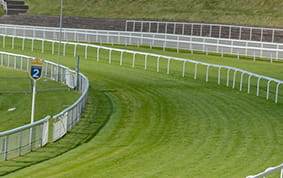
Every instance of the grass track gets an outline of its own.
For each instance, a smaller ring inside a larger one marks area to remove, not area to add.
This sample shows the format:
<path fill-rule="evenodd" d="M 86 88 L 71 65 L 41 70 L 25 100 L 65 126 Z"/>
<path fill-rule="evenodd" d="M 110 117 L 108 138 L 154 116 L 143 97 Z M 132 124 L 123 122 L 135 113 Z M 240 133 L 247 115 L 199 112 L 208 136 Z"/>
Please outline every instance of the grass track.
<path fill-rule="evenodd" d="M 89 77 L 91 84 L 90 101 L 97 104 L 87 106 L 88 110 L 82 123 L 89 121 L 96 123 L 95 131 L 111 113 L 110 119 L 102 130 L 94 137 L 95 133 L 87 133 L 87 139 L 81 139 L 80 135 L 74 135 L 72 140 L 80 146 L 60 156 L 11 174 L 10 177 L 21 177 L 31 175 L 35 177 L 110 177 L 114 175 L 118 177 L 240 177 L 261 171 L 269 166 L 281 163 L 282 133 L 282 104 L 275 104 L 271 101 L 267 101 L 262 97 L 257 97 L 222 86 L 218 86 L 213 82 L 204 83 L 204 79 L 194 80 L 190 78 L 181 78 L 179 72 L 172 75 L 166 75 L 164 70 L 161 74 L 154 72 L 154 65 L 146 71 L 142 69 L 142 60 L 138 61 L 139 67 L 135 69 L 130 69 L 130 61 L 121 67 L 113 63 L 109 66 L 106 55 L 102 53 L 100 63 L 93 60 L 81 60 L 81 71 Z M 106 108 L 101 108 L 99 97 L 97 102 L 94 91 L 106 91 L 113 104 L 112 115 L 106 101 Z M 281 64 L 272 64 L 273 70 L 269 71 L 270 75 L 281 78 Z M 74 60 L 72 56 L 62 58 L 63 65 L 74 66 Z M 252 63 L 247 60 L 243 66 L 255 71 L 260 63 Z M 36 162 L 36 152 L 30 154 L 32 161 Z M 217 56 L 213 58 L 203 56 L 203 60 L 217 60 Z M 60 149 L 60 143 L 48 146 L 56 145 L 55 151 Z M 103 113 L 97 117 L 95 112 L 99 110 Z M 4 168 L 11 162 L 6 162 L 0 167 Z M 71 147 L 72 143 L 67 143 L 65 147 Z M 47 55 L 48 59 L 55 56 Z M 84 51 L 78 49 L 78 54 Z M 35 51 L 34 55 L 41 55 Z M 48 169 L 48 176 L 44 171 Z M 269 65 L 265 62 L 267 70 Z M 88 116 L 88 112 L 94 113 Z M 76 127 L 75 132 L 80 129 Z M 227 59 L 231 64 L 236 65 Z M 205 75 L 201 74 L 200 78 Z"/>
<path fill-rule="evenodd" d="M 181 177 L 219 177 L 224 170 L 231 172 L 241 171 L 242 173 L 226 175 L 230 177 L 243 177 L 256 168 L 261 160 L 270 164 L 275 161 L 281 161 L 278 155 L 270 154 L 276 151 L 280 156 L 281 139 L 280 132 L 280 119 L 277 112 L 274 116 L 270 108 L 265 109 L 261 106 L 266 102 L 257 97 L 252 97 L 254 102 L 250 102 L 250 96 L 231 90 L 229 88 L 206 86 L 195 81 L 184 81 L 153 73 L 146 74 L 142 71 L 136 71 L 124 69 L 118 69 L 114 66 L 96 65 L 96 82 L 108 83 L 108 88 L 117 91 L 110 93 L 114 103 L 114 112 L 108 124 L 96 137 L 85 144 L 51 161 L 35 166 L 11 176 L 20 176 L 33 175 L 37 177 L 45 176 L 45 172 L 39 171 L 43 167 L 48 170 L 50 177 L 61 177 L 65 176 L 76 177 L 80 176 L 105 177 L 112 175 L 116 177 L 162 177 L 166 176 L 173 177 L 177 175 Z M 231 100 L 235 100 L 238 96 L 236 107 L 231 105 Z M 113 69 L 113 74 L 106 74 L 105 69 Z M 271 104 L 275 109 L 279 110 L 279 105 Z M 254 147 L 255 143 L 263 146 Z M 163 81 L 161 84 L 155 81 Z M 277 137 L 277 141 L 271 139 Z M 259 114 L 258 108 L 262 109 Z M 239 113 L 239 109 L 244 110 Z M 272 152 L 267 150 L 272 148 Z M 150 79 L 154 76 L 155 80 Z"/>
<path fill-rule="evenodd" d="M 0 132 L 15 128 L 30 123 L 30 115 L 32 95 L 31 94 L 31 86 L 30 79 L 27 72 L 24 72 L 16 70 L 0 67 L 0 77 L 5 77 L 0 79 L 0 111 L 1 121 Z M 78 98 L 80 94 L 75 91 L 62 90 L 54 91 L 39 91 L 43 89 L 66 88 L 67 87 L 52 80 L 44 79 L 37 81 L 37 88 L 38 92 L 36 96 L 36 101 L 37 103 L 35 115 L 35 120 L 39 120 L 44 118 L 49 114 L 56 114 L 67 107 L 72 103 Z M 26 77 L 26 79 L 3 79 L 6 77 Z M 22 91 L 28 93 L 3 93 L 8 91 Z M 10 112 L 6 111 L 12 107 L 16 107 L 16 111 Z"/>
<path fill-rule="evenodd" d="M 88 109 L 84 112 L 84 116 L 82 120 L 76 127 L 76 129 L 71 130 L 64 138 L 52 144 L 48 144 L 48 146 L 43 149 L 39 149 L 22 157 L 20 157 L 14 160 L 10 160 L 5 162 L 1 162 L 0 171 L 0 177 L 8 174 L 25 168 L 53 158 L 63 154 L 68 151 L 80 145 L 93 137 L 97 134 L 94 130 L 99 131 L 101 126 L 108 120 L 103 117 L 110 114 L 111 112 L 112 105 L 104 91 L 95 91 L 90 89 L 89 92 L 93 95 L 90 95 L 90 101 L 88 104 Z M 91 98 L 95 96 L 95 99 Z M 92 118 L 91 120 L 88 118 Z"/>

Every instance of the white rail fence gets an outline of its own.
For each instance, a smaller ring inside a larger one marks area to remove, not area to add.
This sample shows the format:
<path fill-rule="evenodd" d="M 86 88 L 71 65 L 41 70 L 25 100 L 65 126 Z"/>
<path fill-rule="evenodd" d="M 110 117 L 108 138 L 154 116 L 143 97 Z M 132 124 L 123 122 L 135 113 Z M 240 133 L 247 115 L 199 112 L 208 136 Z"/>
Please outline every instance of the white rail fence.
<path fill-rule="evenodd" d="M 128 54 L 132 55 L 132 63 L 131 65 L 134 69 L 136 62 L 136 56 L 139 55 L 143 56 L 144 60 L 144 69 L 148 69 L 148 58 L 151 57 L 155 58 L 157 62 L 156 65 L 156 71 L 159 72 L 160 70 L 160 59 L 167 61 L 167 66 L 166 73 L 170 75 L 170 67 L 171 61 L 182 61 L 183 63 L 181 71 L 181 75 L 184 77 L 186 74 L 186 64 L 190 63 L 194 65 L 194 79 L 197 79 L 199 66 L 206 66 L 205 79 L 207 82 L 209 79 L 209 72 L 212 68 L 216 68 L 218 71 L 217 83 L 220 84 L 222 78 L 224 78 L 223 74 L 221 75 L 225 69 L 226 71 L 226 86 L 228 87 L 232 81 L 232 88 L 236 88 L 236 83 L 239 82 L 239 88 L 242 92 L 244 81 L 243 83 L 245 77 L 247 80 L 247 92 L 251 94 L 251 78 L 257 78 L 256 91 L 256 95 L 259 96 L 260 94 L 260 87 L 266 89 L 266 93 L 265 96 L 267 100 L 270 99 L 270 87 L 272 83 L 276 85 L 274 93 L 274 99 L 275 103 L 278 103 L 279 93 L 279 87 L 283 82 L 279 80 L 245 71 L 237 68 L 226 66 L 211 64 L 206 63 L 192 60 L 166 56 L 149 53 L 140 52 L 120 49 L 105 47 L 97 45 L 88 44 L 84 43 L 68 42 L 62 41 L 63 49 L 63 55 L 65 56 L 67 52 L 72 55 L 76 57 L 78 48 L 80 48 L 84 50 L 85 59 L 89 59 L 88 55 L 90 51 L 95 52 L 97 56 L 91 56 L 98 61 L 100 60 L 101 52 L 104 49 L 104 56 L 106 52 L 108 63 L 111 64 L 113 60 L 112 56 L 114 52 L 120 53 L 119 58 L 119 64 L 122 65 L 123 64 L 124 56 Z M 55 54 L 54 46 L 59 43 L 59 41 L 36 38 L 9 36 L 11 43 L 11 48 L 14 48 L 14 43 L 12 42 L 16 39 L 22 40 L 21 45 L 19 48 L 23 50 L 28 49 L 34 51 L 34 45 L 36 41 L 41 44 L 38 50 L 45 54 L 46 49 L 45 45 L 52 46 L 50 51 L 53 56 Z M 260 86 L 264 79 L 267 82 L 265 86 Z M 233 78 L 230 82 L 230 75 L 233 71 Z M 68 46 L 74 49 L 72 50 L 66 50 Z M 241 75 L 239 81 L 237 81 L 237 75 Z M 30 40 L 29 44 L 30 46 L 25 45 L 29 39 Z"/>
<path fill-rule="evenodd" d="M 70 41 L 78 41 L 102 43 L 112 44 L 135 45 L 140 46 L 161 47 L 164 51 L 169 48 L 174 48 L 178 52 L 181 50 L 185 50 L 193 52 L 196 51 L 200 51 L 206 53 L 218 53 L 222 56 L 226 54 L 231 55 L 235 55 L 239 58 L 242 56 L 251 57 L 254 61 L 257 58 L 262 58 L 269 59 L 271 63 L 274 60 L 283 60 L 283 44 L 279 43 L 261 42 L 251 41 L 245 40 L 223 39 L 207 37 L 187 36 L 167 34 L 129 32 L 111 31 L 72 29 L 63 29 L 62 34 L 63 40 Z M 0 25 L 0 34 L 1 32 L 4 39 L 6 35 L 40 38 L 57 40 L 59 31 L 57 28 L 48 27 L 48 28 L 28 26 L 26 27 L 10 25 L 6 26 Z"/>
<path fill-rule="evenodd" d="M 264 171 L 256 175 L 252 175 L 245 177 L 248 178 L 264 178 L 269 175 L 277 171 L 279 171 L 279 175 L 280 174 L 278 177 L 280 176 L 280 178 L 283 178 L 283 164 L 280 164 L 280 165 L 273 167 L 268 168 Z"/>
<path fill-rule="evenodd" d="M 125 31 L 142 32 L 168 33 L 175 34 L 197 36 L 223 38 L 243 40 L 261 41 L 270 42 L 283 42 L 283 29 L 275 28 L 254 27 L 250 26 L 231 25 L 221 24 L 197 23 L 180 22 L 158 21 L 150 21 L 130 20 L 126 20 Z"/>
<path fill-rule="evenodd" d="M 50 116 L 48 116 L 43 119 L 32 124 L 23 126 L 18 128 L 3 132 L 0 133 L 0 144 L 1 148 L 0 152 L 1 158 L 0 160 L 7 160 L 15 157 L 20 156 L 35 149 L 39 147 L 42 147 L 47 144 L 48 138 L 48 134 L 49 122 Z"/>
<path fill-rule="evenodd" d="M 15 157 L 20 156 L 37 148 L 41 147 L 47 144 L 49 140 L 48 138 L 49 132 L 49 121 L 51 117 L 48 116 L 43 119 L 33 123 L 34 124 L 30 124 L 4 132 L 0 132 L 0 160 L 7 160 Z M 52 142 L 60 138 L 80 120 L 80 117 L 86 105 L 87 99 L 88 85 L 89 87 L 88 79 L 84 75 L 80 73 L 78 80 L 74 78 L 74 76 L 70 75 L 70 72 L 75 72 L 64 66 L 60 65 L 59 68 L 60 74 L 61 76 L 59 81 L 68 85 L 70 79 L 74 82 L 78 81 L 78 90 L 82 92 L 81 96 L 74 104 L 52 118 L 54 119 L 53 126 L 53 137 Z M 0 66 L 3 66 L 24 71 L 29 71 L 29 60 L 34 58 L 32 57 L 4 52 L 0 52 Z M 44 76 L 54 80 L 58 80 L 58 64 L 45 60 L 44 68 L 43 73 Z M 69 124 L 59 128 L 55 126 L 59 125 L 58 124 L 62 125 L 61 120 L 63 116 Z"/>

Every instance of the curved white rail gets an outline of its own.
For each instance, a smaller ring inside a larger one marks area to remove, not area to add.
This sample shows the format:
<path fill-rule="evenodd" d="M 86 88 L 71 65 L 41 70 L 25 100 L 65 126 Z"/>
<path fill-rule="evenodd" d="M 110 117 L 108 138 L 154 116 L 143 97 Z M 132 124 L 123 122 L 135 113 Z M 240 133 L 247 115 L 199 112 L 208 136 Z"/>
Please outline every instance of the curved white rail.
<path fill-rule="evenodd" d="M 264 171 L 258 174 L 254 175 L 247 176 L 246 178 L 259 178 L 267 176 L 269 174 L 274 172 L 275 171 L 281 170 L 280 171 L 280 178 L 282 178 L 283 176 L 283 163 L 279 165 L 274 167 L 270 167 L 268 168 Z"/>
<path fill-rule="evenodd" d="M 0 149 L 0 159 L 6 160 L 23 154 L 32 151 L 32 150 L 45 145 L 48 143 L 49 122 L 50 116 L 48 116 L 43 119 L 27 125 L 4 132 L 0 132 L 0 145 L 2 149 Z M 87 97 L 89 85 L 88 78 L 79 72 L 79 77 L 78 82 L 77 89 L 82 92 L 80 98 L 73 104 L 52 118 L 56 119 L 56 122 L 53 122 L 53 129 L 53 137 L 53 141 L 59 139 L 79 121 L 82 113 L 86 105 L 87 101 Z M 4 52 L 0 52 L 0 66 L 4 66 L 25 71 L 29 70 L 30 59 L 34 59 L 34 57 Z M 58 75 L 58 64 L 45 60 L 43 75 L 46 77 L 53 79 L 56 79 Z M 61 76 L 59 81 L 66 84 L 70 77 L 75 77 L 69 74 L 74 71 L 64 66 L 59 65 L 59 69 Z M 62 116 L 66 124 L 62 126 Z M 58 127 L 59 124 L 62 127 Z"/>
<path fill-rule="evenodd" d="M 275 82 L 276 84 L 275 99 L 275 103 L 277 103 L 279 94 L 279 88 L 283 81 L 265 76 L 253 73 L 236 68 L 227 66 L 206 63 L 193 60 L 167 56 L 150 53 L 140 52 L 113 48 L 90 44 L 83 43 L 69 42 L 63 41 L 61 45 L 64 45 L 63 52 L 64 56 L 66 53 L 66 45 L 72 45 L 74 48 L 73 54 L 76 56 L 77 46 L 81 46 L 85 48 L 85 58 L 89 57 L 88 56 L 88 51 L 92 48 L 97 51 L 97 60 L 99 60 L 99 49 L 109 50 L 109 63 L 111 63 L 111 55 L 113 51 L 124 53 L 128 53 L 133 55 L 133 64 L 134 66 L 135 55 L 137 54 L 145 56 L 145 59 L 149 56 L 156 57 L 157 59 L 164 58 L 168 60 L 168 64 L 167 71 L 168 75 L 170 72 L 170 60 L 174 60 L 183 61 L 184 63 L 189 62 L 195 64 L 197 69 L 197 64 L 198 65 L 203 65 L 207 66 L 207 77 L 208 79 L 209 71 L 210 67 L 215 67 L 219 69 L 219 70 L 223 69 L 227 69 L 227 75 L 229 75 L 230 71 L 234 71 L 234 77 L 237 73 L 241 73 L 241 75 L 249 75 L 249 82 L 251 77 L 258 78 L 257 87 L 257 96 L 259 96 L 260 80 L 264 79 L 268 81 L 266 94 L 266 98 L 269 99 L 270 87 L 270 82 Z M 55 40 L 49 40 L 37 38 L 29 37 L 23 37 L 8 35 L 7 37 L 12 37 L 12 49 L 13 45 L 14 38 L 18 38 L 22 39 L 22 49 L 24 49 L 25 40 L 30 39 L 32 42 L 31 50 L 33 51 L 34 41 L 40 41 L 42 45 L 42 51 L 44 54 L 44 46 L 46 42 L 52 43 L 52 54 L 54 54 L 54 44 L 60 42 Z M 233 78 L 233 83 L 232 87 L 235 88 L 236 78 Z M 221 75 L 219 71 L 218 85 L 220 82 Z M 240 81 L 240 87 L 244 83 L 242 79 Z M 248 87 L 248 93 L 250 93 L 250 81 Z M 227 86 L 229 86 L 229 79 L 227 76 Z M 182 76 L 184 76 L 185 68 L 183 68 Z M 195 79 L 197 75 L 197 70 L 195 72 Z M 147 65 L 145 60 L 145 70 Z M 123 54 L 121 60 L 122 63 Z"/>

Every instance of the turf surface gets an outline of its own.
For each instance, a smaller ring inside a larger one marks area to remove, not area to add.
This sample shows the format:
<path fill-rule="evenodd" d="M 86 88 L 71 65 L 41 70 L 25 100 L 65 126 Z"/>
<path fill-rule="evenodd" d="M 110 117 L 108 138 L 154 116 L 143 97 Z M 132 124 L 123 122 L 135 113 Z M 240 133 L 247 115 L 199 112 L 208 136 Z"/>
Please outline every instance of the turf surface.
<path fill-rule="evenodd" d="M 0 115 L 1 119 L 0 132 L 15 128 L 30 123 L 31 107 L 32 96 L 31 91 L 31 82 L 27 72 L 24 72 L 16 70 L 0 67 Z M 54 115 L 58 113 L 62 110 L 66 108 L 76 100 L 80 95 L 80 93 L 73 91 L 67 89 L 67 87 L 54 81 L 44 78 L 37 82 L 37 90 L 36 101 L 35 120 L 39 120 L 42 119 L 48 115 Z M 15 107 L 17 111 L 10 112 L 6 111 L 9 109 Z M 12 79 L 11 77 L 25 77 L 25 79 Z M 60 89 L 53 91 L 43 91 L 43 89 Z M 6 79 L 6 77 L 10 77 L 11 79 Z M 10 92 L 17 92 L 15 93 L 8 93 Z"/>
<path fill-rule="evenodd" d="M 137 68 L 131 69 L 131 56 L 126 56 L 123 65 L 119 66 L 119 54 L 113 54 L 113 63 L 108 65 L 108 52 L 101 52 L 101 60 L 96 62 L 94 50 L 89 56 L 88 60 L 81 60 L 81 70 L 90 80 L 91 86 L 89 104 L 82 120 L 75 129 L 61 141 L 49 145 L 45 148 L 29 154 L 24 157 L 10 161 L 1 163 L 2 176 L 11 173 L 6 177 L 23 177 L 27 176 L 40 177 L 242 177 L 262 171 L 267 167 L 281 163 L 282 151 L 282 103 L 275 104 L 273 100 L 266 101 L 264 95 L 260 97 L 255 97 L 255 90 L 249 95 L 245 92 L 239 92 L 238 88 L 232 89 L 225 86 L 216 84 L 216 72 L 212 70 L 209 82 L 205 83 L 205 70 L 201 68 L 197 80 L 193 80 L 193 70 L 188 70 L 185 78 L 181 78 L 180 63 L 172 63 L 172 70 L 170 75 L 166 74 L 166 61 L 161 62 L 161 72 L 156 74 L 155 59 L 150 59 L 148 70 L 143 70 L 143 57 L 137 57 Z M 234 58 L 214 56 L 196 55 L 196 58 L 214 63 L 228 64 L 277 78 L 282 79 L 282 63 L 271 64 L 265 61 L 253 62 L 249 60 L 239 61 Z M 23 52 L 19 49 L 11 50 L 5 47 L 5 50 L 37 56 L 44 55 L 49 59 L 56 60 L 56 56 L 49 53 L 41 54 L 40 49 L 33 52 Z M 76 62 L 72 54 L 62 58 L 62 64 L 73 67 Z M 167 51 L 164 55 L 176 55 L 183 57 L 190 54 L 177 54 Z M 83 56 L 84 50 L 79 48 L 77 53 Z M 261 88 L 261 94 L 265 93 L 265 88 Z"/>

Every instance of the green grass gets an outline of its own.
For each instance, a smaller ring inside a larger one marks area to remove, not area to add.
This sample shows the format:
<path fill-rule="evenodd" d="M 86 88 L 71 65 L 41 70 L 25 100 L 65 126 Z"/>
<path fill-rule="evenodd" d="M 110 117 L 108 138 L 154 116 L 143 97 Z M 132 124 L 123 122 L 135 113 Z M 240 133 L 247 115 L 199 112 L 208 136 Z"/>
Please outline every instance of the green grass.
<path fill-rule="evenodd" d="M 143 70 L 143 57 L 138 55 L 136 61 L 136 68 L 131 68 L 131 55 L 125 53 L 123 65 L 119 67 L 119 60 L 120 54 L 112 52 L 112 65 L 108 64 L 108 52 L 101 50 L 100 61 L 96 62 L 96 50 L 89 50 L 90 54 L 87 60 L 82 57 L 80 70 L 89 78 L 91 86 L 89 96 L 89 104 L 82 120 L 64 139 L 17 159 L 1 163 L 0 172 L 8 177 L 23 177 L 27 176 L 40 177 L 198 177 L 242 177 L 259 172 L 270 166 L 276 165 L 282 162 L 282 107 L 283 96 L 280 96 L 279 104 L 275 104 L 273 99 L 266 101 L 263 81 L 260 98 L 255 96 L 256 91 L 255 86 L 257 80 L 252 80 L 252 90 L 250 95 L 245 92 L 239 92 L 239 83 L 235 89 L 227 88 L 225 84 L 225 78 L 221 79 L 222 84 L 218 86 L 216 82 L 217 71 L 212 69 L 208 84 L 205 80 L 205 68 L 200 67 L 197 81 L 193 79 L 193 66 L 189 65 L 185 78 L 181 77 L 181 63 L 171 61 L 172 66 L 170 75 L 166 74 L 167 61 L 161 60 L 161 73 L 156 72 L 156 59 L 148 58 L 149 65 L 147 70 Z M 157 49 L 152 50 L 130 47 L 133 49 L 184 57 L 196 58 L 203 61 L 234 66 L 283 80 L 282 63 L 271 63 L 264 61 L 238 60 L 233 57 L 206 56 L 201 54 L 193 55 L 186 53 L 177 54 L 171 51 L 164 53 Z M 51 44 L 45 54 L 41 54 L 41 47 L 39 43 L 32 54 L 28 48 L 24 51 L 19 47 L 12 50 L 9 46 L 2 50 L 36 56 L 44 56 L 48 59 L 56 61 L 57 55 L 51 55 Z M 61 58 L 62 63 L 73 68 L 75 64 L 75 59 L 72 54 Z M 83 57 L 85 51 L 79 47 L 76 52 Z M 67 47 L 67 51 L 71 51 L 73 47 Z"/>
<path fill-rule="evenodd" d="M 108 177 L 112 175 L 116 177 L 202 177 L 242 177 L 250 173 L 264 168 L 269 165 L 280 163 L 281 152 L 282 118 L 281 105 L 265 102 L 262 98 L 253 97 L 224 87 L 218 87 L 211 83 L 205 85 L 199 81 L 179 79 L 156 73 L 117 67 L 106 64 L 98 64 L 94 62 L 85 62 L 89 67 L 85 67 L 85 71 L 91 70 L 95 79 L 92 83 L 98 89 L 110 90 L 109 94 L 114 104 L 114 111 L 109 122 L 97 137 L 75 149 L 59 157 L 11 175 L 11 177 L 32 175 L 36 177 L 48 177 L 43 169 L 48 169 L 48 176 L 53 177 Z"/>
<path fill-rule="evenodd" d="M 221 23 L 269 26 L 283 27 L 283 16 L 282 1 L 278 0 L 231 0 L 218 1 L 216 0 L 156 0 L 152 1 L 146 0 L 117 0 L 113 1 L 105 0 L 66 0 L 64 3 L 64 16 L 71 16 L 96 17 L 104 17 L 134 19 L 164 20 L 175 21 L 193 21 L 198 22 Z M 56 0 L 43 1 L 41 0 L 28 0 L 24 1 L 29 5 L 29 13 L 34 14 L 57 15 L 60 13 L 60 1 Z"/>
<path fill-rule="evenodd" d="M 26 79 L 8 79 L 0 78 L 0 117 L 1 119 L 0 132 L 15 128 L 30 123 L 31 107 L 31 100 L 32 100 L 30 79 L 28 77 L 28 73 L 16 70 L 0 67 L 0 77 L 26 77 Z M 42 119 L 48 115 L 54 115 L 58 113 L 62 110 L 66 108 L 71 104 L 79 97 L 79 93 L 75 91 L 64 90 L 52 91 L 42 91 L 40 90 L 45 89 L 66 88 L 66 86 L 50 80 L 46 79 L 42 79 L 37 82 L 37 85 L 36 105 L 35 120 L 39 120 Z M 27 93 L 5 93 L 9 91 L 24 91 Z M 16 111 L 8 112 L 7 110 L 12 107 L 16 107 Z"/>
<path fill-rule="evenodd" d="M 0 16 L 4 16 L 5 14 L 5 12 L 2 6 L 0 6 Z"/>

